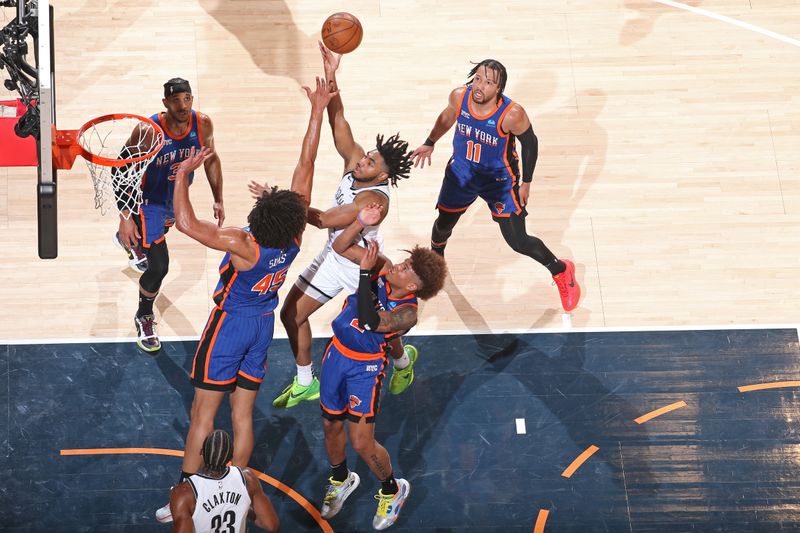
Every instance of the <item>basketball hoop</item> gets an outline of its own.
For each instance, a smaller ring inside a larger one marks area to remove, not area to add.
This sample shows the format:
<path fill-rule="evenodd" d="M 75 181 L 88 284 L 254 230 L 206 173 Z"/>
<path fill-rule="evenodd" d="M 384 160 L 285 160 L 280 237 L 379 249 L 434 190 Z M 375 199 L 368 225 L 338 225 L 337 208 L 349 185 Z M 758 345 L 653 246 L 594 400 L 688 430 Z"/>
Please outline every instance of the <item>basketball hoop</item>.
<path fill-rule="evenodd" d="M 105 214 L 111 204 L 116 207 L 126 219 L 132 214 L 138 214 L 142 199 L 141 179 L 147 167 L 164 145 L 164 134 L 161 128 L 151 119 L 131 114 L 109 114 L 89 120 L 80 130 L 56 130 L 54 125 L 53 156 L 54 166 L 59 169 L 70 169 L 78 155 L 84 158 L 91 175 L 95 192 L 95 207 Z"/>

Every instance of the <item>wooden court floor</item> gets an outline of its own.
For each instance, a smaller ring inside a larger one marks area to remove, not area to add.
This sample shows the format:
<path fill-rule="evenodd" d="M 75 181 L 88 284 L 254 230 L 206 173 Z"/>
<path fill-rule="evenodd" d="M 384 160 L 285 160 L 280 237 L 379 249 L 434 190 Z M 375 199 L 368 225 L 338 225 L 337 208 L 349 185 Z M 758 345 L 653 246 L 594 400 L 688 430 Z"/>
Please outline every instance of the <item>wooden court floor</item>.
<path fill-rule="evenodd" d="M 696 8 L 749 25 L 745 27 L 653 1 L 531 1 L 490 6 L 482 2 L 346 1 L 55 1 L 58 126 L 74 129 L 93 116 L 111 112 L 150 114 L 161 109 L 161 85 L 168 77 L 183 76 L 194 85 L 196 107 L 213 117 L 224 174 L 227 222 L 242 225 L 251 203 L 244 185 L 252 178 L 287 186 L 310 109 L 299 88 L 322 71 L 316 41 L 321 21 L 332 11 L 345 10 L 359 15 L 366 31 L 361 48 L 344 58 L 339 76 L 346 113 L 357 139 L 367 146 L 377 133 L 401 132 L 414 148 L 423 141 L 452 88 L 463 82 L 471 62 L 493 56 L 509 68 L 508 94 L 526 107 L 541 143 L 527 226 L 560 256 L 575 259 L 585 296 L 572 318 L 574 328 L 796 323 L 800 289 L 800 154 L 798 46 L 754 31 L 761 28 L 789 38 L 800 36 L 800 7 L 795 1 L 715 0 L 689 2 Z M 132 336 L 137 281 L 111 240 L 117 219 L 94 212 L 87 170 L 80 161 L 59 177 L 59 259 L 43 262 L 36 257 L 35 175 L 32 168 L 0 169 L 0 287 L 5 297 L 0 339 L 115 338 Z M 447 250 L 452 277 L 448 292 L 424 306 L 419 332 L 525 330 L 562 327 L 557 292 L 544 268 L 508 249 L 480 200 L 462 219 Z M 207 315 L 220 256 L 173 232 L 168 239 L 173 263 L 158 304 L 162 336 L 197 337 Z M 427 244 L 443 168 L 449 155 L 449 134 L 436 147 L 433 167 L 419 170 L 393 191 L 393 204 L 383 230 L 391 256 L 416 243 Z M 328 206 L 342 168 L 328 131 L 323 132 L 312 203 Z M 290 278 L 309 262 L 324 242 L 325 233 L 310 227 Z M 211 218 L 210 190 L 200 175 L 191 193 L 199 214 Z M 313 316 L 314 333 L 324 335 L 337 308 L 334 303 Z"/>

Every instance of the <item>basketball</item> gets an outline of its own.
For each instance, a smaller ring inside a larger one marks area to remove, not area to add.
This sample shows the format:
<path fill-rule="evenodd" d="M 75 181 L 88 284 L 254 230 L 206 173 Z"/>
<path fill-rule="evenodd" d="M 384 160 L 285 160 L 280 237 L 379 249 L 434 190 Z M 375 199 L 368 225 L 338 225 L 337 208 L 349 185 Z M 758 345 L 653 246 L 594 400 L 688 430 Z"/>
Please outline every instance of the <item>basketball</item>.
<path fill-rule="evenodd" d="M 351 52 L 357 48 L 362 40 L 363 32 L 362 26 L 357 18 L 350 13 L 342 12 L 332 14 L 326 19 L 322 27 L 321 35 L 323 42 L 327 48 L 334 52 L 342 54 Z"/>

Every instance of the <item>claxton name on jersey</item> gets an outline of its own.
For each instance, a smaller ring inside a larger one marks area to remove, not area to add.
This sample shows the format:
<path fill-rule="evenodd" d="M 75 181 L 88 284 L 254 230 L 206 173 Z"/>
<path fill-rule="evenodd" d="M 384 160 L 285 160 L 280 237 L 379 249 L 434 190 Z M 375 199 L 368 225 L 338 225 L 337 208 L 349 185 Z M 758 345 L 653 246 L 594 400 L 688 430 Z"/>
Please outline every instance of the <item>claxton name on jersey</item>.
<path fill-rule="evenodd" d="M 239 492 L 224 491 L 215 494 L 202 503 L 202 507 L 206 512 L 210 512 L 217 506 L 225 503 L 238 504 L 242 496 Z"/>
<path fill-rule="evenodd" d="M 456 133 L 460 135 L 473 138 L 477 142 L 489 146 L 496 147 L 500 139 L 492 134 L 466 124 L 457 123 L 456 128 Z"/>

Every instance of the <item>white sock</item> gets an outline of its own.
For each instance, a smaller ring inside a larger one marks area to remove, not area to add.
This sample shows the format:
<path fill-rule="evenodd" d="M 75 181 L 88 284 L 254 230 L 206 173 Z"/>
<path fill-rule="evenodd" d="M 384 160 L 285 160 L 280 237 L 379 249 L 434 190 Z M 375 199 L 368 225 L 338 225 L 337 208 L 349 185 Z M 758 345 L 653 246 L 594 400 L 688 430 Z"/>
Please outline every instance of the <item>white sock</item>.
<path fill-rule="evenodd" d="M 313 364 L 307 365 L 296 365 L 297 371 L 298 384 L 302 386 L 307 386 L 311 385 L 313 378 Z"/>
<path fill-rule="evenodd" d="M 409 366 L 411 362 L 409 357 L 407 353 L 404 348 L 402 357 L 393 360 L 394 367 L 397 369 L 404 369 Z"/>

